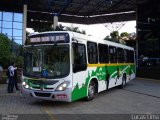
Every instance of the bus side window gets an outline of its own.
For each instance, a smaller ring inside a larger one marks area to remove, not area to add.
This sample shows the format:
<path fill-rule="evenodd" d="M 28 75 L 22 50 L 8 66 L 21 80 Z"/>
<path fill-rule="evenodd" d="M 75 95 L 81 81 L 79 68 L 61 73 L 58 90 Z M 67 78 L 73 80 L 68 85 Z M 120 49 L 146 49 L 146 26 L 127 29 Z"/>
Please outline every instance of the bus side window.
<path fill-rule="evenodd" d="M 88 56 L 88 62 L 91 64 L 97 64 L 98 63 L 98 59 L 97 48 L 97 44 L 93 42 L 87 42 L 87 46 Z"/>
<path fill-rule="evenodd" d="M 85 45 L 77 43 L 74 43 L 72 44 L 73 48 L 73 71 L 74 73 L 77 72 L 86 70 L 87 66 L 86 57 L 86 50 Z"/>
<path fill-rule="evenodd" d="M 134 60 L 134 51 L 130 51 L 130 62 L 132 62 L 133 64 Z"/>
<path fill-rule="evenodd" d="M 130 52 L 131 51 L 127 50 L 127 61 L 128 63 L 131 62 L 130 59 Z"/>
<path fill-rule="evenodd" d="M 108 45 L 99 44 L 98 46 L 99 50 L 99 62 L 102 63 L 108 63 L 109 62 L 108 49 Z"/>
<path fill-rule="evenodd" d="M 124 50 L 121 48 L 117 48 L 117 57 L 118 63 L 124 63 Z"/>
<path fill-rule="evenodd" d="M 124 49 L 124 62 L 127 63 L 128 61 L 127 51 L 128 50 Z"/>
<path fill-rule="evenodd" d="M 110 60 L 110 63 L 117 63 L 117 52 L 116 47 L 110 46 L 109 46 L 109 54 L 110 58 L 109 56 Z"/>

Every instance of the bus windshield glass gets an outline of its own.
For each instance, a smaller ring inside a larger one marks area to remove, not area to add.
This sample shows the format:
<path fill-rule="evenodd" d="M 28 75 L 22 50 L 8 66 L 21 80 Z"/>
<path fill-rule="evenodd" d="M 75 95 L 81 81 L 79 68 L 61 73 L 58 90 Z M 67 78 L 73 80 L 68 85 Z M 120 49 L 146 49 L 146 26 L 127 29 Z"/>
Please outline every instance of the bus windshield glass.
<path fill-rule="evenodd" d="M 70 64 L 69 55 L 69 45 L 67 44 L 63 45 L 51 45 L 37 46 L 33 46 L 25 47 L 24 50 L 24 61 L 23 74 L 28 77 L 33 77 L 42 78 L 40 77 L 47 78 L 59 78 L 67 76 L 69 73 Z"/>

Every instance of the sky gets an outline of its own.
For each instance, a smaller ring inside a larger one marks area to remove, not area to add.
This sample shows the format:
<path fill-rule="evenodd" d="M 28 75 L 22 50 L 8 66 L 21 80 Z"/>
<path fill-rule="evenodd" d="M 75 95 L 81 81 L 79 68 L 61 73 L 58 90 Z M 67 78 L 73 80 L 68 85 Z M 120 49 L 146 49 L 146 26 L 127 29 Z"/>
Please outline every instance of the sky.
<path fill-rule="evenodd" d="M 135 32 L 136 32 L 136 21 L 128 21 L 126 22 L 120 23 L 115 23 L 111 24 L 111 23 L 106 24 L 102 24 L 86 25 L 78 24 L 64 23 L 60 22 L 58 23 L 64 25 L 62 26 L 67 26 L 71 27 L 71 26 L 75 27 L 79 27 L 80 30 L 84 30 L 86 31 L 86 35 L 90 35 L 95 37 L 98 38 L 103 39 L 108 35 L 109 35 L 112 30 L 113 32 L 113 27 L 115 31 L 116 29 L 117 25 L 119 29 L 120 25 L 120 24 L 122 25 L 124 23 L 124 27 L 123 25 L 119 30 L 119 33 L 126 32 L 130 33 Z M 27 29 L 28 32 L 33 33 L 34 31 L 32 29 L 28 28 Z M 104 27 L 107 25 L 109 27 Z"/>

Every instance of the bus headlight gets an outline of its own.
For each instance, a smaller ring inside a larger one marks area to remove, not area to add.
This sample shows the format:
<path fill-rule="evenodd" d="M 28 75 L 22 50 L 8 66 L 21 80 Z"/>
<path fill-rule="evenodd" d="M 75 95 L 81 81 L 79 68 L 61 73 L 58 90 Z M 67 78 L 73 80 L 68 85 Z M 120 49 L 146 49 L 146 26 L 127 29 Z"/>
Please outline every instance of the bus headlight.
<path fill-rule="evenodd" d="M 22 84 L 24 87 L 26 84 L 26 82 L 23 81 Z"/>
<path fill-rule="evenodd" d="M 27 89 L 29 88 L 29 85 L 24 81 L 23 80 L 22 85 L 23 87 Z"/>
<path fill-rule="evenodd" d="M 28 89 L 30 87 L 27 85 L 24 87 Z"/>
<path fill-rule="evenodd" d="M 62 83 L 56 88 L 56 91 L 63 91 L 69 86 L 70 82 L 66 81 Z"/>

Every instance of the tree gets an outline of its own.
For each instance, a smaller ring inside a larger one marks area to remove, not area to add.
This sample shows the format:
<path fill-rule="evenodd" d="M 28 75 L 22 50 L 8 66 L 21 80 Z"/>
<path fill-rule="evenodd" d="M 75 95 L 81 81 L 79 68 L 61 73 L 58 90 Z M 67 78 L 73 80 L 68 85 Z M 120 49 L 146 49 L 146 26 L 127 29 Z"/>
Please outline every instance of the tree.
<path fill-rule="evenodd" d="M 110 33 L 111 39 L 113 42 L 117 42 L 118 44 L 119 40 L 119 32 L 118 31 L 114 31 Z"/>
<path fill-rule="evenodd" d="M 129 34 L 126 32 L 122 32 L 120 35 L 119 43 L 120 42 L 122 44 L 126 44 L 126 40 L 129 40 Z"/>
<path fill-rule="evenodd" d="M 86 31 L 84 30 L 80 31 L 82 30 L 79 30 L 79 27 L 68 27 L 64 26 L 61 24 L 59 24 L 56 28 L 56 30 L 54 30 L 52 26 L 51 25 L 49 26 L 50 25 L 43 27 L 38 27 L 34 28 L 35 33 L 36 32 L 39 32 L 52 31 L 71 31 L 83 34 L 86 34 Z M 27 40 L 27 42 L 28 42 L 28 41 Z"/>
<path fill-rule="evenodd" d="M 11 54 L 11 48 L 10 43 L 11 43 L 9 38 L 5 35 L 4 34 L 0 34 L 0 63 L 3 67 L 7 67 L 8 66 Z"/>
<path fill-rule="evenodd" d="M 79 28 L 80 27 L 66 27 L 67 32 L 68 31 L 71 31 L 83 34 L 86 34 L 86 31 L 84 30 L 80 31 Z"/>
<path fill-rule="evenodd" d="M 16 62 L 17 66 L 20 67 L 22 66 L 23 60 L 23 50 L 22 45 L 18 44 L 17 43 L 13 41 L 13 42 L 5 35 L 4 34 L 0 34 L 0 64 L 5 68 L 7 68 L 11 61 L 12 62 Z M 11 48 L 12 50 L 11 46 L 13 46 L 13 50 L 11 54 Z"/>
<path fill-rule="evenodd" d="M 128 37 L 130 35 L 126 32 L 122 32 L 120 35 L 120 37 Z"/>
<path fill-rule="evenodd" d="M 106 40 L 111 41 L 111 37 L 108 35 L 103 39 Z"/>
<path fill-rule="evenodd" d="M 125 40 L 123 39 L 127 37 L 128 39 L 129 34 L 126 32 L 121 33 L 119 37 L 119 32 L 118 31 L 114 31 L 110 33 L 110 37 L 109 35 L 104 38 L 106 40 L 118 43 L 125 44 L 126 44 Z"/>
<path fill-rule="evenodd" d="M 57 26 L 55 31 L 64 31 L 65 27 L 61 24 L 60 24 Z"/>

